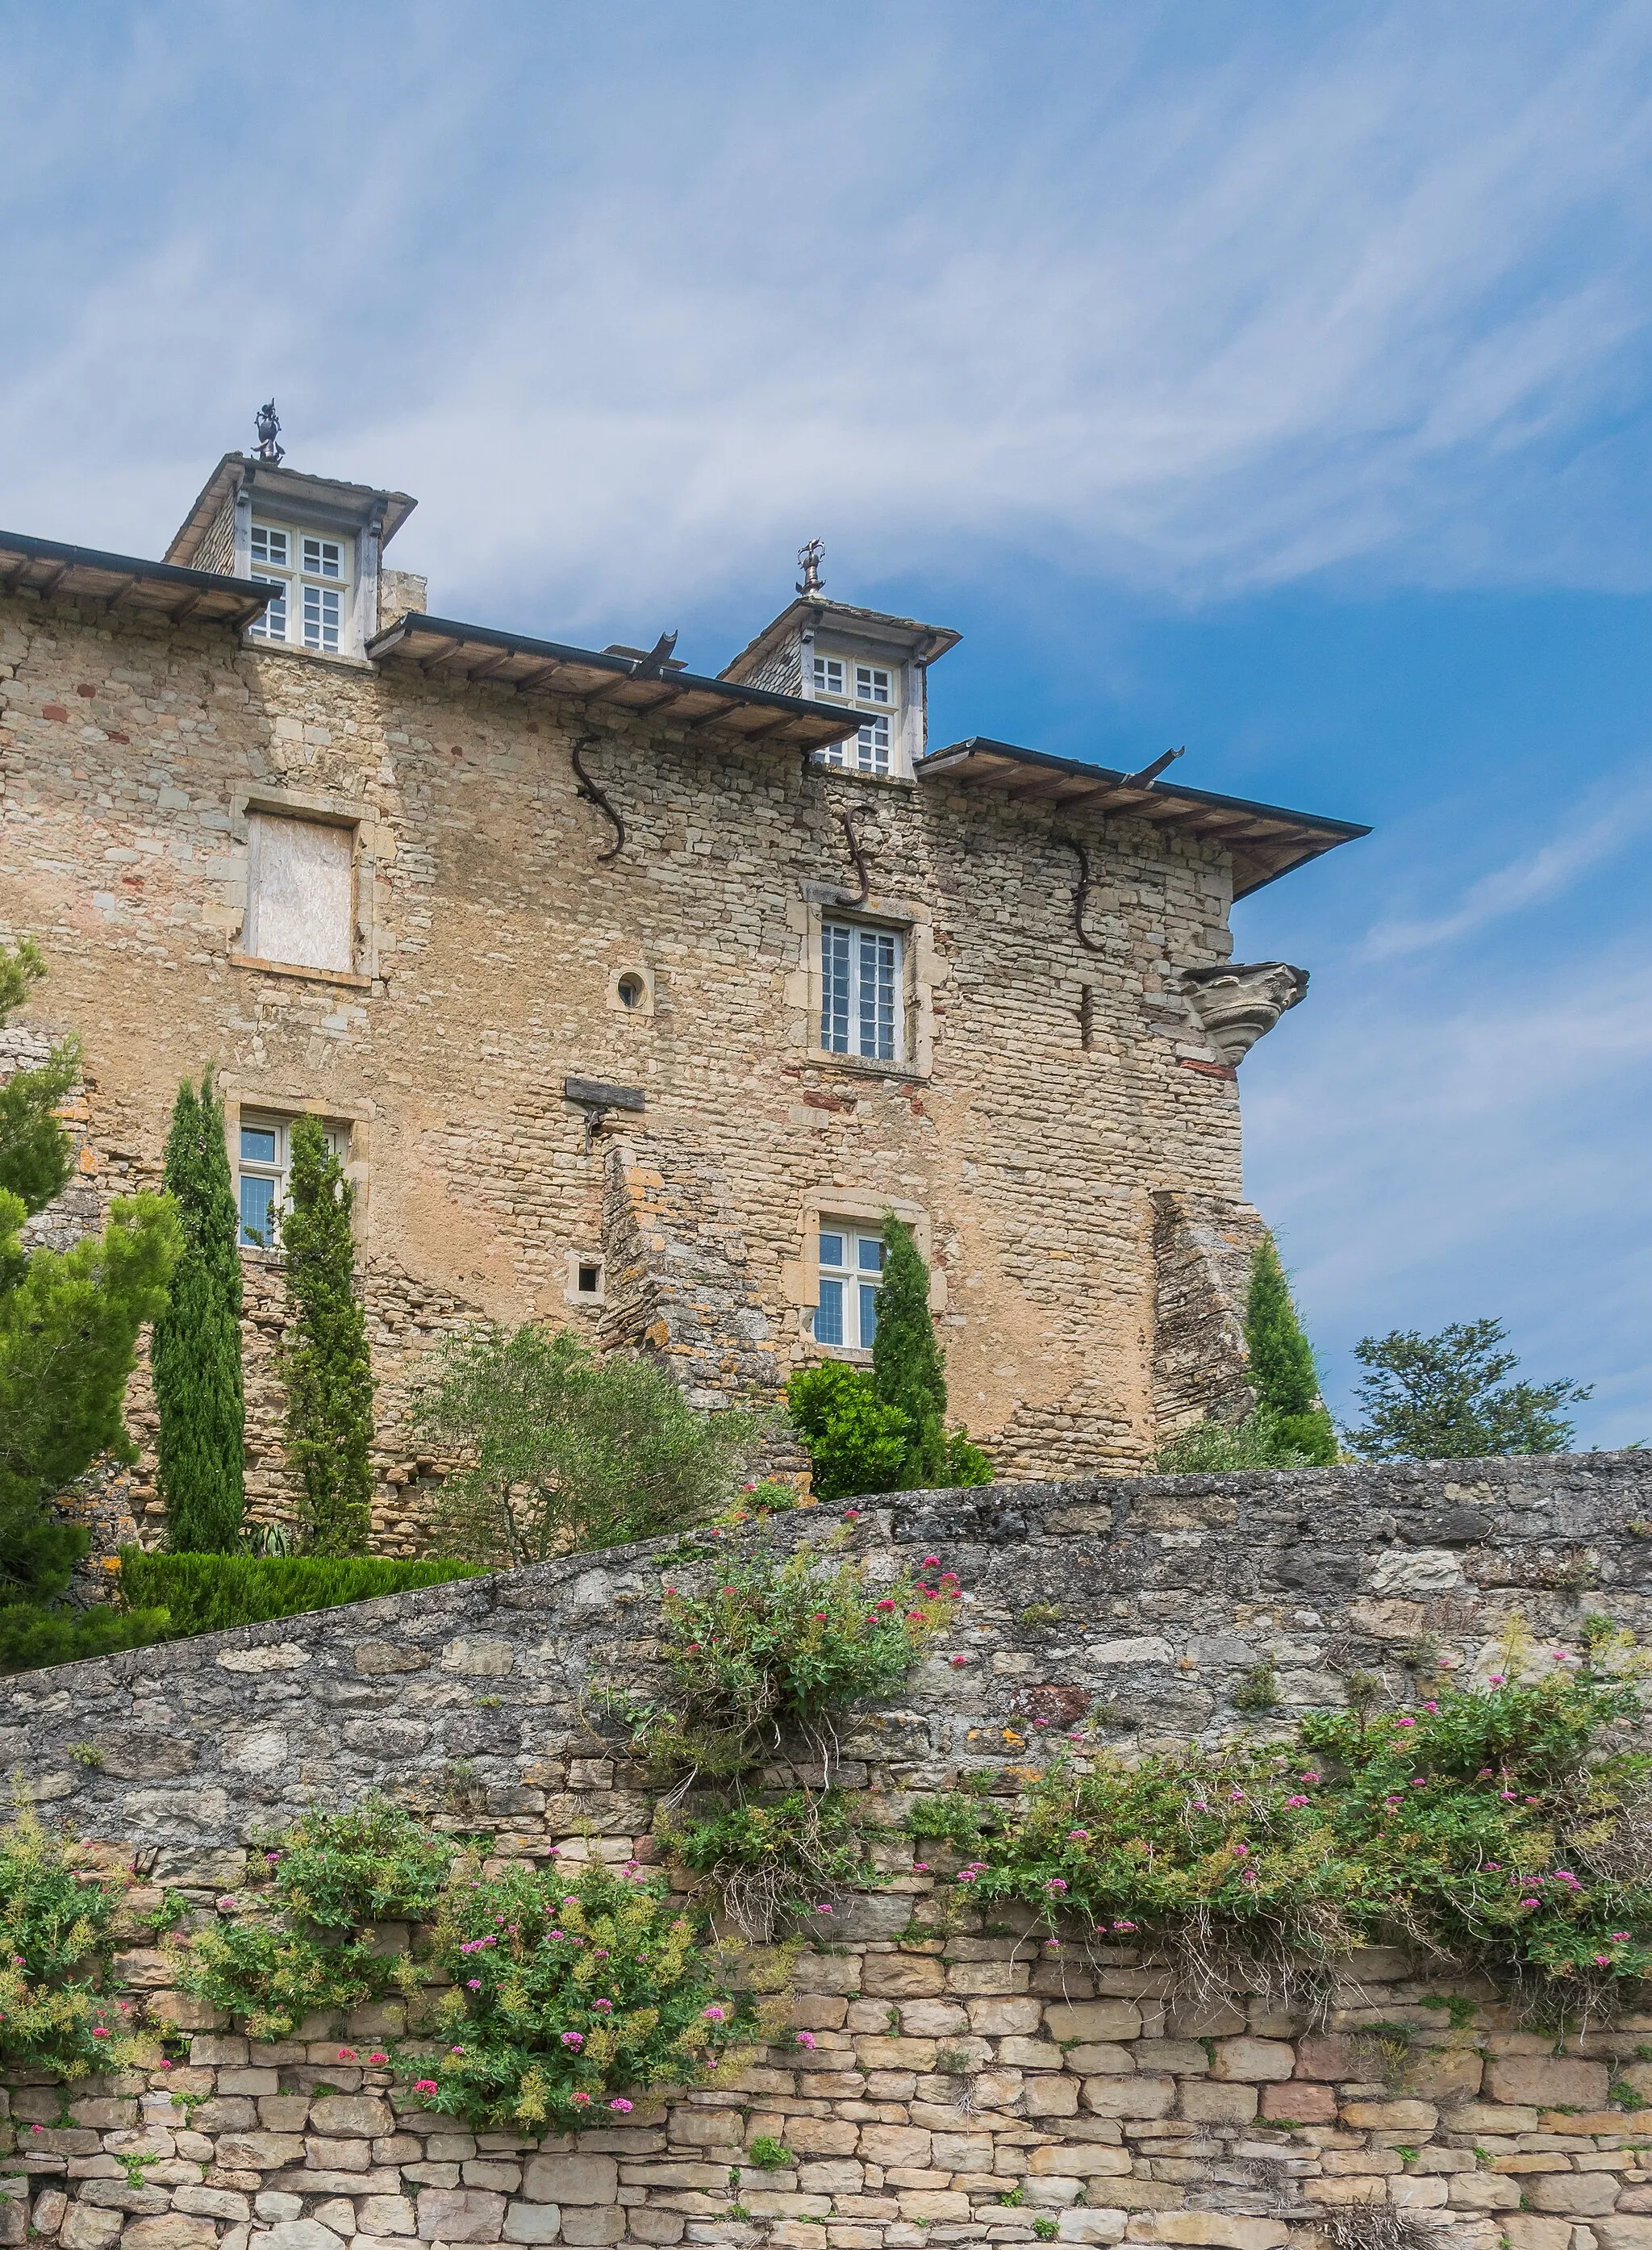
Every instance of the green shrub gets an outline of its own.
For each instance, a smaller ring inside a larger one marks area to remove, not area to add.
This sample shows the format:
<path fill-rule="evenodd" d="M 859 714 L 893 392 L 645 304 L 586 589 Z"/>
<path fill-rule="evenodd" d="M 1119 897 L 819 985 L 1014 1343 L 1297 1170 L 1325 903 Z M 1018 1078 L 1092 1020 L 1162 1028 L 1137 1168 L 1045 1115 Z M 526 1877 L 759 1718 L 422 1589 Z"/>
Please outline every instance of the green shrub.
<path fill-rule="evenodd" d="M 978 1798 L 955 1789 L 920 1801 L 911 1808 L 903 1825 L 907 1834 L 918 1839 L 943 1839 L 967 1847 L 975 1846 L 994 1819 L 993 1811 Z"/>
<path fill-rule="evenodd" d="M 491 2129 L 558 2130 L 627 2115 L 638 2088 L 701 2083 L 730 2052 L 753 2038 L 759 2009 L 750 1994 L 731 1991 L 705 1923 L 672 1908 L 664 1883 L 634 1867 L 617 1872 L 595 1862 L 579 1869 L 513 1867 L 489 1881 L 462 1867 L 447 1892 L 434 1936 L 435 1959 L 454 1979 L 435 2010 L 442 2045 L 412 2060 L 422 2073 L 412 2089 L 425 2107 Z"/>
<path fill-rule="evenodd" d="M 776 2171 L 794 2166 L 797 2160 L 793 2151 L 773 2136 L 765 2135 L 755 2137 L 744 2150 L 745 2162 L 749 2165 L 762 2171 Z"/>
<path fill-rule="evenodd" d="M 120 1611 L 100 1604 L 87 1607 L 48 1609 L 20 1603 L 0 1608 L 0 1674 L 27 1672 L 107 1655 L 121 1650 L 149 1646 L 169 1637 L 172 1621 L 164 1607 Z"/>
<path fill-rule="evenodd" d="M 33 1814 L 24 1811 L 0 1835 L 0 2056 L 8 2063 L 72 2081 L 91 2072 L 125 2068 L 139 2058 L 139 2046 L 128 2028 L 131 2004 L 104 1996 L 98 1989 L 109 1952 L 113 1904 L 95 1881 L 85 1878 L 72 1843 L 46 1832 Z"/>
<path fill-rule="evenodd" d="M 1232 1957 L 1325 1974 L 1357 1944 L 1387 1941 L 1442 1952 L 1563 2008 L 1595 2001 L 1652 1973 L 1652 1883 L 1646 1881 L 1643 1828 L 1651 1760 L 1642 1755 L 1602 1756 L 1596 1737 L 1641 1715 L 1634 1688 L 1584 1673 L 1442 1697 L 1437 1708 L 1375 1717 L 1359 1710 L 1304 1718 L 1291 1745 L 1153 1754 L 1128 1767 L 1104 1755 L 1087 1773 L 1063 1763 L 1034 1787 L 1023 1818 L 983 1847 L 969 1881 L 982 1896 L 1017 1898 L 1051 1923 L 1070 1914 L 1095 1929 L 1160 1945 L 1205 1977 Z"/>
<path fill-rule="evenodd" d="M 1270 1417 L 1279 1448 L 1300 1454 L 1307 1464 L 1320 1466 L 1333 1464 L 1339 1455 L 1335 1428 L 1322 1401 L 1311 1348 L 1302 1328 L 1274 1242 L 1270 1235 L 1254 1251 L 1244 1329 L 1251 1377 L 1258 1407 Z"/>
<path fill-rule="evenodd" d="M 408 1965 L 405 1960 L 375 1953 L 371 1938 L 357 1938 L 342 1944 L 323 1944 L 306 1934 L 259 1918 L 200 1932 L 170 1950 L 177 1983 L 183 1991 L 241 2019 L 253 2039 L 283 2039 L 312 2013 L 341 2012 L 382 1998 Z"/>
<path fill-rule="evenodd" d="M 698 1414 L 658 1366 L 618 1354 L 598 1358 L 572 1330 L 549 1331 L 529 1323 L 512 1335 L 499 1329 L 477 1330 L 448 1344 L 419 1411 L 423 1428 L 462 1453 L 466 1464 L 444 1485 L 434 1526 L 444 1544 L 477 1562 L 506 1567 L 537 1563 L 559 1554 L 624 1544 L 696 1524 L 727 1504 L 759 1449 L 762 1433 L 759 1418 L 738 1411 Z"/>
<path fill-rule="evenodd" d="M 147 1554 L 137 1549 L 123 1549 L 120 1556 L 122 1591 L 129 1609 L 170 1613 L 170 1625 L 162 1637 L 188 1637 L 481 1575 L 475 1566 L 450 1560 L 403 1561 L 369 1557 L 325 1558 L 212 1554 Z"/>
<path fill-rule="evenodd" d="M 1290 1439 L 1285 1423 L 1265 1407 L 1259 1406 L 1236 1425 L 1209 1418 L 1176 1433 L 1156 1450 L 1153 1465 L 1156 1473 L 1167 1474 L 1215 1474 L 1242 1470 L 1299 1468 L 1313 1465 L 1311 1455 Z"/>
<path fill-rule="evenodd" d="M 339 1812 L 309 1811 L 287 1830 L 264 1841 L 265 1856 L 283 1908 L 292 1917 L 330 1929 L 361 1929 L 386 1920 L 426 1920 L 433 1913 L 451 1871 L 456 1847 L 384 1798 L 374 1797 L 357 1807 Z"/>
<path fill-rule="evenodd" d="M 873 1386 L 880 1400 L 903 1413 L 908 1434 L 899 1488 L 933 1488 L 945 1483 L 948 1450 L 945 1425 L 947 1400 L 943 1352 L 935 1334 L 930 1307 L 930 1274 L 910 1228 L 890 1213 L 883 1225 L 884 1266 L 873 1344 Z"/>
<path fill-rule="evenodd" d="M 657 1769 L 731 1775 L 747 1770 L 790 1736 L 800 1736 L 825 1760 L 824 1723 L 829 1712 L 894 1688 L 933 1637 L 946 1629 L 956 1590 L 947 1573 L 937 1589 L 905 1573 L 880 1594 L 866 1586 L 864 1563 L 849 1559 L 831 1564 L 817 1549 L 803 1547 L 782 1563 L 767 1556 L 723 1566 L 723 1583 L 703 1595 L 664 1589 L 661 1650 L 673 1676 L 670 1705 L 649 1707 L 635 1717 L 637 1745 Z"/>
<path fill-rule="evenodd" d="M 827 1894 L 851 1887 L 868 1888 L 882 1881 L 869 1853 L 869 1833 L 875 1826 L 853 1798 L 834 1789 L 817 1793 L 805 1789 L 766 1804 L 748 1800 L 673 1825 L 665 1832 L 671 1849 L 691 1871 L 709 1875 L 719 1885 L 725 1908 L 747 1937 L 767 1942 L 778 1919 L 806 1914 Z"/>
<path fill-rule="evenodd" d="M 793 1371 L 785 1393 L 788 1411 L 810 1458 L 814 1493 L 823 1501 L 878 1494 L 898 1488 L 907 1457 L 910 1433 L 905 1414 L 877 1396 L 869 1372 L 843 1362 L 829 1361 Z"/>

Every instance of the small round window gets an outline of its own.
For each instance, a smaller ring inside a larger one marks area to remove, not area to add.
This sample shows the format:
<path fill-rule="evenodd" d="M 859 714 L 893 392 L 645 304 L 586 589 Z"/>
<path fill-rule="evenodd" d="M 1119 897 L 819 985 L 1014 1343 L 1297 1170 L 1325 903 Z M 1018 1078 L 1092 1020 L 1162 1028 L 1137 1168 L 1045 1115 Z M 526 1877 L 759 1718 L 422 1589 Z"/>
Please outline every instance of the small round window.
<path fill-rule="evenodd" d="M 627 972 L 619 977 L 616 988 L 617 995 L 623 1005 L 629 1010 L 633 1010 L 643 1004 L 646 996 L 646 989 L 643 977 L 634 972 Z"/>

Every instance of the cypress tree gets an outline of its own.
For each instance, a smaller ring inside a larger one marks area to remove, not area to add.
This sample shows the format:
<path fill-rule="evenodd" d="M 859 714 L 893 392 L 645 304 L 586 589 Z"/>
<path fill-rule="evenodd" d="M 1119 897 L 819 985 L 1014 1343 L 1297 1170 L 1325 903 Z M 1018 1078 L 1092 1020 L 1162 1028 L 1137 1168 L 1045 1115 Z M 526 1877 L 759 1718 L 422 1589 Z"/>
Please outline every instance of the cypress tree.
<path fill-rule="evenodd" d="M 1257 1394 L 1257 1409 L 1272 1421 L 1280 1446 L 1305 1456 L 1311 1463 L 1327 1465 L 1336 1460 L 1337 1443 L 1333 1425 L 1321 1399 L 1311 1349 L 1292 1303 L 1289 1286 L 1271 1237 L 1266 1237 L 1253 1253 L 1245 1328 L 1251 1383 Z"/>
<path fill-rule="evenodd" d="M 291 1131 L 290 1206 L 280 1225 L 291 1315 L 281 1359 L 287 1398 L 286 1439 L 288 1463 L 303 1482 L 301 1544 L 304 1554 L 336 1556 L 366 1554 L 370 1528 L 373 1380 L 362 1308 L 354 1295 L 353 1192 L 314 1118 L 304 1118 Z"/>
<path fill-rule="evenodd" d="M 152 1357 L 154 1385 L 160 1418 L 158 1481 L 167 1507 L 169 1543 L 175 1552 L 235 1553 L 244 1503 L 244 1412 L 240 1321 L 242 1294 L 237 1216 L 226 1149 L 223 1109 L 207 1072 L 197 1092 L 188 1080 L 180 1086 L 165 1151 L 164 1186 L 174 1200 L 183 1236 L 184 1252 L 174 1273 L 169 1308 L 155 1326 Z"/>
<path fill-rule="evenodd" d="M 885 1260 L 873 1347 L 873 1387 L 878 1398 L 905 1414 L 911 1431 L 905 1467 L 898 1488 L 912 1489 L 945 1484 L 947 1478 L 948 1451 L 945 1424 L 947 1400 L 942 1349 L 936 1339 L 929 1308 L 930 1278 L 910 1228 L 890 1213 L 885 1219 L 883 1232 Z"/>

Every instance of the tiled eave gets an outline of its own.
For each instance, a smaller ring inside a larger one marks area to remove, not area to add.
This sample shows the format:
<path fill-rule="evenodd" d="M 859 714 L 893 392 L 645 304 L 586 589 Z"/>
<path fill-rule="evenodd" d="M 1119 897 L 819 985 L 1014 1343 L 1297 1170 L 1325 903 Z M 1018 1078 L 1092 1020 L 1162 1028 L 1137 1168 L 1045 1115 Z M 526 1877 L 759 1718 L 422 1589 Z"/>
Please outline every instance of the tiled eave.
<path fill-rule="evenodd" d="M 185 567 L 116 555 L 22 535 L 0 533 L 0 596 L 30 590 L 41 596 L 93 599 L 113 610 L 165 618 L 169 621 L 224 622 L 243 629 L 260 614 L 275 590 L 268 585 Z"/>
<path fill-rule="evenodd" d="M 1232 855 L 1236 898 L 1242 897 L 1338 845 L 1371 833 L 1365 825 L 1135 776 L 987 738 L 972 738 L 937 751 L 919 761 L 915 770 L 920 782 L 943 779 L 951 784 L 991 790 L 1011 800 L 1062 811 L 1122 815 L 1222 845 Z"/>
<path fill-rule="evenodd" d="M 692 727 L 714 726 L 745 737 L 810 751 L 843 739 L 847 722 L 843 708 L 676 670 L 657 671 L 638 659 L 515 635 L 410 611 L 371 640 L 366 652 L 374 662 L 407 666 L 435 681 L 478 681 L 533 694 L 575 698 Z"/>

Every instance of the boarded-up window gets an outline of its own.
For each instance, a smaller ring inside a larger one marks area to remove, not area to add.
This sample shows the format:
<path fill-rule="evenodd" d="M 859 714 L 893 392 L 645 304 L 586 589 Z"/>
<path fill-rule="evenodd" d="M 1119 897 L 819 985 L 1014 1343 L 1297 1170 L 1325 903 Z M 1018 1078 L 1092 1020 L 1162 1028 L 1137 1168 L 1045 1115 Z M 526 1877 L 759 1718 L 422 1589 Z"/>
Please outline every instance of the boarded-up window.
<path fill-rule="evenodd" d="M 243 951 L 255 957 L 293 965 L 348 972 L 353 968 L 354 877 L 354 832 L 347 827 L 258 811 L 250 816 L 248 907 L 243 942 Z"/>

